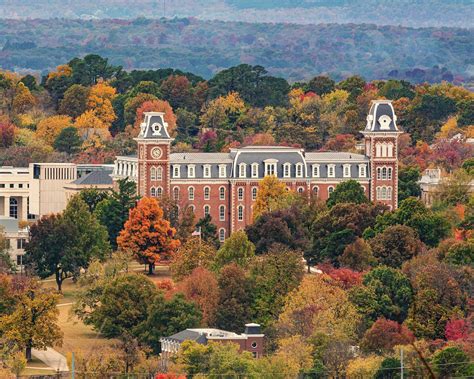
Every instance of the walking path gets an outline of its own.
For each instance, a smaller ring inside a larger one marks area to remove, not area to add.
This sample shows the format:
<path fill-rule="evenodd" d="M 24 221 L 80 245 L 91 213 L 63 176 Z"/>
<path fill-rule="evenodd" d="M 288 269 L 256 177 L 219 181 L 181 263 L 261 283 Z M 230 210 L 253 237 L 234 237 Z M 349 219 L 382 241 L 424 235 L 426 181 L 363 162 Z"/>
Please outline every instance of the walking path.
<path fill-rule="evenodd" d="M 58 352 L 51 348 L 47 348 L 46 350 L 40 350 L 32 349 L 32 355 L 36 358 L 44 362 L 48 366 L 55 371 L 68 372 L 69 370 L 67 363 L 66 357 Z"/>

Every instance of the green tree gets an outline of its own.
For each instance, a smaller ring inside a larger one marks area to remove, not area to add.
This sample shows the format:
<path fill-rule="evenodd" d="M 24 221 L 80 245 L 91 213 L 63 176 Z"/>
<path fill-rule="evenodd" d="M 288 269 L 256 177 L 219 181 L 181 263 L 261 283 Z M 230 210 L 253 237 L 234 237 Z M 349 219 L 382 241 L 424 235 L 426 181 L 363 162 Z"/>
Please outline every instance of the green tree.
<path fill-rule="evenodd" d="M 170 268 L 174 279 L 178 281 L 191 274 L 196 267 L 203 267 L 209 269 L 214 265 L 216 254 L 216 250 L 214 246 L 205 241 L 202 241 L 198 238 L 194 237 L 187 240 L 184 244 L 180 246 L 171 263 Z"/>
<path fill-rule="evenodd" d="M 336 186 L 335 190 L 331 193 L 327 201 L 328 207 L 332 207 L 339 203 L 352 203 L 359 204 L 368 203 L 369 201 L 365 193 L 363 188 L 360 183 L 354 180 L 349 180 L 343 182 Z"/>
<path fill-rule="evenodd" d="M 314 92 L 315 93 L 320 96 L 327 94 L 331 92 L 335 89 L 335 81 L 330 78 L 331 77 L 325 76 L 317 76 L 313 78 L 306 84 L 306 91 Z"/>
<path fill-rule="evenodd" d="M 34 270 L 42 279 L 54 274 L 60 293 L 63 280 L 72 275 L 78 275 L 81 269 L 86 269 L 93 258 L 104 258 L 109 251 L 110 247 L 107 240 L 107 231 L 88 210 L 86 203 L 77 195 L 71 199 L 62 215 L 43 216 L 37 223 L 31 226 L 29 241 L 25 249 L 25 264 Z"/>
<path fill-rule="evenodd" d="M 75 119 L 86 111 L 87 107 L 87 102 L 90 90 L 89 88 L 78 84 L 74 84 L 67 89 L 64 94 L 64 98 L 60 102 L 58 113 L 68 115 Z"/>
<path fill-rule="evenodd" d="M 241 332 L 245 324 L 249 322 L 251 315 L 252 293 L 252 284 L 244 270 L 239 266 L 235 264 L 231 264 L 222 268 L 218 280 L 220 291 L 216 317 L 216 325 L 222 329 L 237 332 Z"/>
<path fill-rule="evenodd" d="M 78 134 L 77 128 L 73 126 L 63 128 L 52 144 L 55 150 L 69 154 L 73 154 L 79 151 L 83 141 Z"/>
<path fill-rule="evenodd" d="M 421 252 L 422 244 L 418 238 L 415 231 L 410 227 L 403 225 L 395 225 L 389 227 L 370 241 L 373 254 L 383 266 L 384 265 L 396 268 L 400 268 L 403 263 Z"/>
<path fill-rule="evenodd" d="M 419 197 L 421 194 L 421 189 L 418 181 L 421 177 L 419 168 L 415 166 L 407 166 L 399 169 L 398 174 L 398 201 L 400 202 L 404 200 L 409 197 Z"/>
<path fill-rule="evenodd" d="M 398 270 L 389 267 L 379 266 L 372 270 L 364 276 L 362 286 L 352 288 L 349 293 L 350 299 L 357 307 L 360 313 L 364 315 L 369 324 L 378 318 L 382 317 L 402 323 L 408 315 L 408 310 L 412 301 L 413 295 L 413 290 L 409 280 L 403 273 Z"/>
<path fill-rule="evenodd" d="M 220 245 L 219 239 L 217 233 L 217 227 L 212 221 L 212 217 L 208 214 L 202 218 L 196 223 L 196 227 L 198 231 L 200 231 L 202 240 L 218 248 Z"/>
<path fill-rule="evenodd" d="M 457 347 L 448 347 L 436 352 L 433 356 L 432 360 L 435 370 L 439 376 L 440 379 L 458 377 L 469 377 L 474 376 L 474 365 L 467 354 Z"/>
<path fill-rule="evenodd" d="M 448 178 L 442 181 L 438 187 L 437 196 L 438 201 L 448 206 L 454 206 L 458 204 L 468 204 L 469 201 L 472 195 L 470 190 L 474 175 L 469 173 L 465 170 L 457 170 Z"/>
<path fill-rule="evenodd" d="M 31 351 L 33 348 L 42 349 L 56 345 L 61 345 L 63 335 L 57 323 L 58 319 L 59 311 L 57 307 L 58 295 L 54 294 L 49 290 L 41 287 L 37 281 L 31 279 L 26 282 L 26 286 L 17 294 L 16 304 L 11 313 L 0 317 L 0 333 L 5 341 L 8 341 L 25 350 L 27 360 L 31 360 Z"/>
<path fill-rule="evenodd" d="M 254 257 L 255 251 L 255 247 L 252 242 L 250 242 L 244 230 L 235 232 L 228 238 L 226 240 L 218 251 L 217 250 L 216 261 L 217 265 L 221 267 L 231 263 L 235 263 L 243 267 L 247 267 L 250 261 Z"/>
<path fill-rule="evenodd" d="M 388 99 L 395 100 L 402 98 L 407 98 L 412 100 L 415 96 L 414 86 L 410 83 L 406 81 L 402 80 L 398 81 L 399 80 L 389 80 L 379 89 L 379 95 L 384 97 Z"/>
<path fill-rule="evenodd" d="M 117 250 L 117 238 L 129 216 L 129 210 L 134 207 L 138 199 L 136 192 L 136 185 L 133 181 L 126 179 L 121 179 L 117 181 L 118 187 L 118 191 L 112 191 L 109 196 L 98 203 L 94 211 L 95 215 L 101 224 L 107 228 L 110 243 L 113 249 Z"/>
<path fill-rule="evenodd" d="M 93 213 L 96 208 L 96 207 L 100 202 L 108 197 L 108 193 L 105 191 L 101 191 L 96 188 L 88 188 L 80 191 L 79 195 L 81 198 L 86 204 L 87 205 L 90 212 Z"/>
<path fill-rule="evenodd" d="M 393 358 L 388 357 L 383 360 L 377 372 L 376 371 L 375 379 L 399 379 L 401 370 L 401 363 L 399 359 Z"/>
<path fill-rule="evenodd" d="M 366 84 L 365 80 L 361 77 L 356 75 L 348 78 L 342 81 L 337 84 L 336 88 L 347 91 L 350 95 L 349 99 L 353 102 L 355 101 L 358 96 L 362 93 Z"/>
<path fill-rule="evenodd" d="M 101 79 L 105 80 L 110 79 L 120 73 L 122 67 L 109 65 L 108 59 L 95 54 L 88 54 L 81 59 L 77 58 L 72 59 L 68 64 L 72 69 L 72 81 L 75 83 L 87 86 L 94 85 Z"/>
<path fill-rule="evenodd" d="M 353 270 L 360 271 L 364 271 L 368 269 L 377 263 L 370 246 L 365 240 L 361 238 L 357 238 L 354 242 L 346 246 L 342 255 L 337 259 L 342 267 L 347 267 Z"/>
<path fill-rule="evenodd" d="M 194 302 L 187 301 L 182 294 L 177 294 L 169 300 L 165 300 L 164 295 L 158 294 L 148 308 L 146 320 L 136 327 L 135 333 L 139 341 L 146 344 L 152 348 L 153 352 L 157 354 L 161 351 L 160 338 L 174 334 L 186 329 L 199 327 L 202 315 L 197 306 Z"/>

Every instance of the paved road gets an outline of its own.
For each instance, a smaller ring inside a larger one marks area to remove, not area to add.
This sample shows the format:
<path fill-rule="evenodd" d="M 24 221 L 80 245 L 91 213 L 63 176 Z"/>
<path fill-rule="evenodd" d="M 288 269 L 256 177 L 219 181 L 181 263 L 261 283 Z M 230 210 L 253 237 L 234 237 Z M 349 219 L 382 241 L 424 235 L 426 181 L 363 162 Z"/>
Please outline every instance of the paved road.
<path fill-rule="evenodd" d="M 32 355 L 36 358 L 44 362 L 48 366 L 55 371 L 68 372 L 69 370 L 66 359 L 63 355 L 51 348 L 47 348 L 47 350 L 40 350 L 32 349 Z"/>

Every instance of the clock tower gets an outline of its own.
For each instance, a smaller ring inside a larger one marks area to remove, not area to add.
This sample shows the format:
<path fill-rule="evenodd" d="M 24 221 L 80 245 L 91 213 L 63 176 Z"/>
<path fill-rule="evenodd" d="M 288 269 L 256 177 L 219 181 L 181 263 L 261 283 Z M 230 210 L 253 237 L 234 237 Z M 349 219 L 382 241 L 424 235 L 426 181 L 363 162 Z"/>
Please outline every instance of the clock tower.
<path fill-rule="evenodd" d="M 139 196 L 156 197 L 169 196 L 170 192 L 170 166 L 169 162 L 170 150 L 170 145 L 173 140 L 170 136 L 168 130 L 168 124 L 164 121 L 164 112 L 144 112 L 144 120 L 140 126 L 140 133 L 136 139 L 138 146 L 138 192 Z"/>

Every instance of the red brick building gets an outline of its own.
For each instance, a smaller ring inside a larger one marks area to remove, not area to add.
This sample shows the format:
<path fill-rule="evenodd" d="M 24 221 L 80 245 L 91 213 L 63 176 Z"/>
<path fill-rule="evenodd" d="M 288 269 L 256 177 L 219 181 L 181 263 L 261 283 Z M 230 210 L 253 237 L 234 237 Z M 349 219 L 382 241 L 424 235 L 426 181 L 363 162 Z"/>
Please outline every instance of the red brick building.
<path fill-rule="evenodd" d="M 138 157 L 117 157 L 113 178 L 128 177 L 137 181 L 139 194 L 143 196 L 160 197 L 165 195 L 175 199 L 180 207 L 192 207 L 197 219 L 209 214 L 218 228 L 219 237 L 222 241 L 233 232 L 242 229 L 252 221 L 252 208 L 257 195 L 259 181 L 267 175 L 275 175 L 291 189 L 309 197 L 317 196 L 325 201 L 340 182 L 351 179 L 357 180 L 363 187 L 370 200 L 386 204 L 392 208 L 397 208 L 398 162 L 398 137 L 400 133 L 396 124 L 397 119 L 390 100 L 373 101 L 367 119 L 367 124 L 363 133 L 365 140 L 365 154 L 341 152 L 306 152 L 302 149 L 278 146 L 251 146 L 232 150 L 228 153 L 206 153 L 200 152 L 170 153 L 171 139 L 162 112 L 147 112 L 138 137 Z"/>

